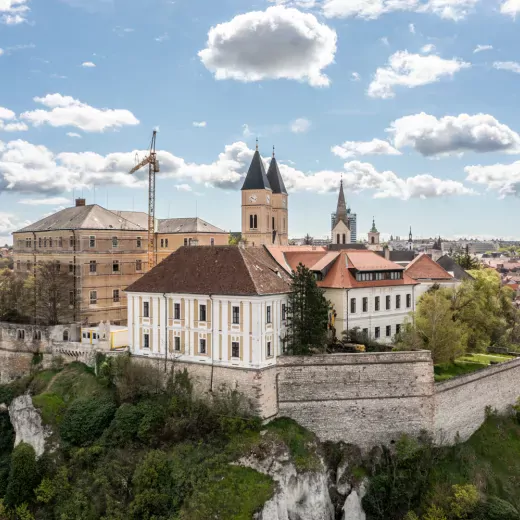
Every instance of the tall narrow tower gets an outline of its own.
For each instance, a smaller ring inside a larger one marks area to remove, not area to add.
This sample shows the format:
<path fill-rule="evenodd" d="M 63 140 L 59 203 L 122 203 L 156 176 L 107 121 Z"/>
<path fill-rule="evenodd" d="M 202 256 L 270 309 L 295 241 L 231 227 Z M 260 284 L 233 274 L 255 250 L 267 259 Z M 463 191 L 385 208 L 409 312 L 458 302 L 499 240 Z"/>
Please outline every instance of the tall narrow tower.
<path fill-rule="evenodd" d="M 332 231 L 332 240 L 333 244 L 349 244 L 351 241 L 351 233 L 347 213 L 347 209 L 342 180 L 341 179 L 339 193 L 334 227 Z"/>
<path fill-rule="evenodd" d="M 272 244 L 279 245 L 288 245 L 288 196 L 275 156 L 274 146 L 273 153 L 269 168 L 268 167 L 267 177 L 272 190 L 272 220 L 271 224 L 272 234 Z"/>
<path fill-rule="evenodd" d="M 410 225 L 410 230 L 409 234 L 408 245 L 407 243 L 408 249 L 409 251 L 413 251 L 413 242 L 412 229 Z"/>
<path fill-rule="evenodd" d="M 258 149 L 258 142 L 257 140 L 256 150 L 241 190 L 242 196 L 242 237 L 249 246 L 270 245 L 273 243 L 272 238 L 272 220 L 273 216 L 271 199 L 272 195 L 272 189 L 266 174 L 263 162 Z"/>

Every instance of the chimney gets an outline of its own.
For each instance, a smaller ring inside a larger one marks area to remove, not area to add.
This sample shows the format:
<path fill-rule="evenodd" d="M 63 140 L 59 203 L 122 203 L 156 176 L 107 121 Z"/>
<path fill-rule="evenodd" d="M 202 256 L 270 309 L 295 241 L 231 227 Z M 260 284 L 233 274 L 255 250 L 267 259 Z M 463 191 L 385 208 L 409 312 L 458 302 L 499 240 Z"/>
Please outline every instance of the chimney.
<path fill-rule="evenodd" d="M 83 198 L 77 198 L 75 201 L 75 206 L 78 207 L 85 206 L 86 204 L 86 200 Z"/>

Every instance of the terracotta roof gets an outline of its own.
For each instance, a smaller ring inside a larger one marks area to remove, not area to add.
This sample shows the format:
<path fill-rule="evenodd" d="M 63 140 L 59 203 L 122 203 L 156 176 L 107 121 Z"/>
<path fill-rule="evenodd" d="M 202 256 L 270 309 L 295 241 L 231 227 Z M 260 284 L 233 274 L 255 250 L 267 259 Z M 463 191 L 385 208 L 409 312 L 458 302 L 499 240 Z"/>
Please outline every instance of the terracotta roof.
<path fill-rule="evenodd" d="M 183 218 L 161 219 L 158 222 L 157 232 L 160 233 L 172 234 L 179 233 L 179 234 L 186 233 L 198 233 L 227 234 L 227 232 L 197 217 L 190 218 Z"/>
<path fill-rule="evenodd" d="M 270 256 L 264 248 L 249 248 L 245 249 L 235 246 L 196 246 L 180 248 L 126 289 L 126 292 L 221 295 L 257 295 L 282 294 L 290 292 L 290 277 Z"/>
<path fill-rule="evenodd" d="M 425 279 L 423 280 L 454 280 L 454 278 L 441 266 L 426 254 L 421 254 L 412 261 L 406 268 L 406 273 L 415 280 Z"/>

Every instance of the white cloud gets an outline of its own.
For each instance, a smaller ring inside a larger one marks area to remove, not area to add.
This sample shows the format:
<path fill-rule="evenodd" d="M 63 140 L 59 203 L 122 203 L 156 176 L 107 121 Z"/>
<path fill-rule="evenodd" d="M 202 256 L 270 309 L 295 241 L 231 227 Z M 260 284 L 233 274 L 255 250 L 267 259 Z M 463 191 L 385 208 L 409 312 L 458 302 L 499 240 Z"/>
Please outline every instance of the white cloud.
<path fill-rule="evenodd" d="M 361 77 L 359 73 L 355 72 L 352 72 L 351 77 L 352 81 L 360 81 Z"/>
<path fill-rule="evenodd" d="M 394 146 L 399 149 L 409 146 L 425 156 L 430 156 L 462 153 L 466 151 L 483 152 L 495 152 L 520 153 L 520 135 L 488 114 L 447 116 L 440 118 L 427 114 L 423 113 L 403 117 L 395 120 L 387 130 L 392 135 Z"/>
<path fill-rule="evenodd" d="M 311 122 L 307 119 L 303 118 L 298 118 L 292 122 L 290 126 L 291 132 L 296 133 L 305 133 L 309 130 L 311 126 Z"/>
<path fill-rule="evenodd" d="M 434 44 L 426 44 L 421 48 L 421 52 L 425 54 L 428 54 L 434 51 L 436 47 L 435 46 Z"/>
<path fill-rule="evenodd" d="M 26 21 L 26 16 L 29 10 L 28 4 L 28 0 L 0 0 L 0 20 L 4 23 L 10 25 L 18 24 Z"/>
<path fill-rule="evenodd" d="M 76 127 L 88 132 L 102 132 L 108 129 L 115 128 L 119 128 L 126 125 L 135 125 L 139 124 L 139 120 L 130 111 L 123 109 L 101 109 L 95 108 L 71 97 L 56 93 L 54 94 L 49 94 L 44 97 L 35 97 L 34 101 L 42 104 L 51 109 L 50 111 L 41 109 L 22 113 L 20 118 L 29 122 L 35 126 L 40 126 L 44 124 L 48 124 L 55 127 L 70 126 Z"/>
<path fill-rule="evenodd" d="M 520 13 L 520 0 L 505 0 L 501 5 L 500 11 L 503 14 L 511 16 L 515 19 L 516 15 Z"/>
<path fill-rule="evenodd" d="M 389 46 L 389 41 L 387 37 L 382 37 L 380 40 L 382 44 L 386 45 L 384 46 Z"/>
<path fill-rule="evenodd" d="M 155 38 L 155 41 L 161 43 L 165 41 L 169 40 L 169 36 L 167 32 Z"/>
<path fill-rule="evenodd" d="M 74 132 L 69 132 L 66 134 L 68 137 L 75 138 L 81 138 L 83 137 L 79 134 Z"/>
<path fill-rule="evenodd" d="M 395 97 L 394 89 L 397 85 L 409 88 L 413 88 L 437 82 L 444 77 L 450 77 L 462 69 L 470 67 L 471 65 L 457 58 L 451 59 L 443 59 L 435 55 L 430 55 L 424 56 L 417 54 L 412 54 L 407 51 L 399 51 L 390 56 L 387 67 L 377 69 L 373 80 L 369 86 L 368 93 L 369 96 L 383 99 Z"/>
<path fill-rule="evenodd" d="M 477 53 L 485 51 L 492 50 L 494 46 L 490 45 L 486 45 L 478 44 L 475 48 L 473 52 L 473 53 Z"/>
<path fill-rule="evenodd" d="M 415 25 L 412 23 L 409 24 L 409 29 L 410 33 L 415 34 L 416 32 Z"/>
<path fill-rule="evenodd" d="M 324 0 L 323 7 L 323 14 L 328 18 L 338 18 L 357 17 L 367 19 L 376 19 L 385 14 L 397 11 L 405 11 L 421 13 L 431 13 L 446 19 L 455 20 L 459 20 L 465 17 L 473 8 L 479 0 Z"/>
<path fill-rule="evenodd" d="M 356 141 L 347 141 L 340 145 L 335 146 L 331 148 L 332 153 L 344 159 L 346 159 L 358 156 L 375 155 L 401 155 L 401 152 L 392 146 L 389 142 L 378 139 L 374 139 L 368 142 Z"/>
<path fill-rule="evenodd" d="M 96 64 L 90 61 L 87 61 L 82 63 L 82 67 L 87 68 L 95 68 L 96 66 Z"/>
<path fill-rule="evenodd" d="M 189 192 L 193 191 L 192 190 L 191 186 L 187 184 L 179 184 L 174 187 L 179 191 Z"/>
<path fill-rule="evenodd" d="M 242 127 L 242 133 L 243 137 L 248 138 L 252 136 L 253 134 L 248 124 L 243 124 Z"/>
<path fill-rule="evenodd" d="M 268 0 L 268 1 L 277 5 L 282 5 L 293 6 L 305 9 L 311 9 L 316 6 L 317 0 Z"/>
<path fill-rule="evenodd" d="M 1 47 L 0 50 L 0 56 L 4 54 L 4 51 Z"/>
<path fill-rule="evenodd" d="M 0 131 L 12 132 L 23 131 L 29 130 L 26 124 L 17 120 L 14 112 L 6 108 L 0 107 Z"/>
<path fill-rule="evenodd" d="M 117 36 L 122 37 L 129 33 L 135 32 L 133 28 L 125 28 L 118 26 L 116 26 L 113 30 L 114 34 L 115 32 Z"/>
<path fill-rule="evenodd" d="M 494 62 L 493 65 L 494 68 L 500 70 L 505 70 L 520 74 L 520 63 L 515 62 L 511 61 L 508 61 L 504 62 Z"/>
<path fill-rule="evenodd" d="M 50 197 L 52 198 L 38 199 L 22 199 L 18 201 L 20 204 L 33 205 L 55 205 L 70 204 L 70 198 L 60 197 Z"/>
<path fill-rule="evenodd" d="M 12 214 L 0 212 L 0 234 L 8 234 L 21 228 L 24 224 L 17 220 L 17 218 Z M 11 242 L 10 237 L 2 237 L 0 244 L 2 247 L 7 241 L 7 243 Z"/>
<path fill-rule="evenodd" d="M 91 152 L 55 154 L 44 146 L 36 146 L 21 139 L 0 145 L 0 191 L 24 193 L 55 194 L 94 186 L 117 185 L 145 189 L 147 185 L 147 170 L 142 170 L 133 175 L 127 173 L 134 166 L 136 153 L 142 157 L 146 154 L 146 150 L 109 154 L 105 156 Z M 395 197 L 403 199 L 418 197 L 433 197 L 449 195 L 465 195 L 474 193 L 458 182 L 436 178 L 429 175 L 420 175 L 402 179 L 392 172 L 379 172 L 370 164 L 354 161 L 345 164 L 344 179 L 349 189 L 356 192 L 370 190 L 376 198 Z M 160 177 L 173 179 L 180 186 L 186 182 L 226 189 L 239 189 L 248 170 L 254 151 L 241 141 L 227 146 L 214 162 L 207 164 L 191 163 L 166 151 L 159 151 L 158 156 L 161 166 Z M 279 165 L 287 187 L 293 191 L 337 192 L 341 171 L 319 171 L 306 174 L 286 164 Z"/>
<path fill-rule="evenodd" d="M 520 160 L 510 164 L 497 164 L 485 166 L 480 165 L 468 166 L 464 169 L 467 174 L 467 180 L 473 183 L 486 186 L 489 191 L 497 191 L 502 199 L 509 195 L 520 196 Z"/>
<path fill-rule="evenodd" d="M 247 82 L 259 81 L 269 79 L 290 79 L 306 82 L 315 87 L 329 86 L 330 80 L 322 71 L 334 61 L 337 37 L 335 31 L 324 24 L 319 23 L 314 15 L 281 6 L 273 6 L 264 11 L 256 11 L 237 16 L 230 21 L 211 28 L 208 34 L 207 48 L 199 52 L 199 57 L 206 68 L 214 73 L 217 80 L 231 79 Z"/>
<path fill-rule="evenodd" d="M 199 128 L 203 128 L 207 126 L 207 122 L 205 121 L 201 121 L 199 122 L 195 121 L 191 124 L 195 127 Z"/>

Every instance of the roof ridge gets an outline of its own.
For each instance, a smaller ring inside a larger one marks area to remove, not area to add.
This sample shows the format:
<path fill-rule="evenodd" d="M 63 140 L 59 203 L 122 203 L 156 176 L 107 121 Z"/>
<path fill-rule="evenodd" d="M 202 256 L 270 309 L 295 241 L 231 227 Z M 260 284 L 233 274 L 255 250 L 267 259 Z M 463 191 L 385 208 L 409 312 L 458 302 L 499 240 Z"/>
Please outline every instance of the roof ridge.
<path fill-rule="evenodd" d="M 131 221 L 127 219 L 121 215 L 119 215 L 113 211 L 96 204 L 95 204 L 90 208 L 92 209 L 97 206 L 98 207 L 108 212 L 113 214 L 116 218 L 121 219 L 122 219 L 132 226 L 137 226 L 142 229 L 145 230 L 145 228 L 143 228 L 138 224 Z M 127 211 L 125 210 L 115 210 L 118 211 Z M 121 225 L 121 229 L 123 229 L 123 225 Z M 89 210 L 88 215 L 90 215 L 90 211 Z"/>
<path fill-rule="evenodd" d="M 279 275 L 280 272 L 278 268 L 275 271 L 272 266 L 269 265 L 264 261 L 255 256 L 249 251 L 245 249 L 238 247 L 239 251 L 244 259 L 245 260 L 246 251 L 251 260 L 263 266 L 268 269 L 274 274 Z M 247 261 L 245 261 L 245 265 L 256 291 L 259 293 L 259 288 L 255 282 L 255 278 L 252 274 L 249 267 Z M 237 247 L 235 246 L 229 246 L 232 247 Z M 277 265 L 279 263 L 275 262 Z M 280 268 L 281 270 L 281 265 Z"/>

